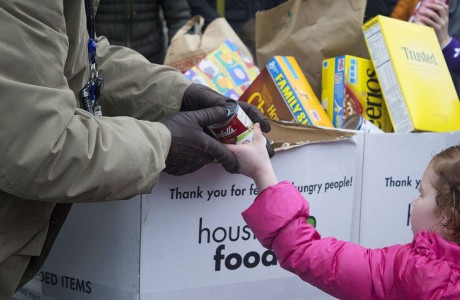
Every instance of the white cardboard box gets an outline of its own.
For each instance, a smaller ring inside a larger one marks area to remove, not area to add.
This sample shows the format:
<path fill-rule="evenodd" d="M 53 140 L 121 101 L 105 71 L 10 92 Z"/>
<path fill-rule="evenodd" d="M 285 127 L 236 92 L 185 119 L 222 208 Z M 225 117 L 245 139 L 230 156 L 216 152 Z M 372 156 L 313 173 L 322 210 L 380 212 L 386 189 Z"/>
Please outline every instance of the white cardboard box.
<path fill-rule="evenodd" d="M 365 143 L 362 195 L 360 236 L 360 244 L 367 247 L 382 247 L 387 245 L 408 243 L 413 237 L 410 225 L 410 204 L 419 194 L 418 189 L 421 178 L 432 156 L 443 149 L 460 142 L 460 132 L 441 134 L 433 133 L 401 134 L 367 135 Z"/>
<path fill-rule="evenodd" d="M 272 265 L 274 257 L 255 240 L 242 219 L 241 212 L 248 207 L 255 197 L 251 180 L 243 176 L 227 174 L 219 164 L 207 165 L 196 173 L 180 177 L 162 175 L 160 182 L 152 194 L 123 201 L 108 203 L 75 205 L 41 273 L 16 295 L 16 299 L 33 299 L 34 295 L 47 299 L 213 299 L 333 299 L 331 297 L 276 265 Z M 430 134 L 365 134 L 360 132 L 351 138 L 331 143 L 317 143 L 277 153 L 272 160 L 279 179 L 292 181 L 297 186 L 305 187 L 303 193 L 311 204 L 311 212 L 317 221 L 317 227 L 322 236 L 331 236 L 360 243 L 367 247 L 373 247 L 410 242 L 412 235 L 407 223 L 408 204 L 418 194 L 414 186 L 384 186 L 388 182 L 400 182 L 410 179 L 413 185 L 420 178 L 432 154 L 446 147 L 460 142 L 460 132 Z M 350 183 L 340 188 L 340 181 Z"/>

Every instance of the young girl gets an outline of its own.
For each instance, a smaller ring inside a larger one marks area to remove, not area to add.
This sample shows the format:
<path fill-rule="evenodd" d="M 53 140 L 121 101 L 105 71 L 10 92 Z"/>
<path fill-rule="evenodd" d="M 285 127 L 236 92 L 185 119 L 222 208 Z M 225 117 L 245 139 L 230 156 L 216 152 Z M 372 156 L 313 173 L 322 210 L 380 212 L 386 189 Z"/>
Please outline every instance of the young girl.
<path fill-rule="evenodd" d="M 379 249 L 368 249 L 354 243 L 341 241 L 331 237 L 323 238 L 306 220 L 309 216 L 309 204 L 292 184 L 287 181 L 278 182 L 265 149 L 265 143 L 259 127 L 256 123 L 254 141 L 243 145 L 227 145 L 240 161 L 240 173 L 254 179 L 260 193 L 252 205 L 242 213 L 244 219 L 264 247 L 274 250 L 280 263 L 281 267 L 296 274 L 303 280 L 340 299 L 460 299 L 460 146 L 451 147 L 436 155 L 431 161 L 423 174 L 419 196 L 411 202 L 413 206 L 411 221 L 414 238 L 411 243 L 403 245 L 395 245 Z"/>

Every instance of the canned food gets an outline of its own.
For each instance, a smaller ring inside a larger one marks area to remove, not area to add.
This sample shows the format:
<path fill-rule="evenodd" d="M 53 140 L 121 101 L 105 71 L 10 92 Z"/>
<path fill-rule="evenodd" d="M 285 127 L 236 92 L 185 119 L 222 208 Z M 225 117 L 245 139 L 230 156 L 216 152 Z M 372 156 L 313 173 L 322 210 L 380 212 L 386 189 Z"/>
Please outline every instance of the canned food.
<path fill-rule="evenodd" d="M 349 116 L 344 122 L 342 126 L 343 129 L 358 130 L 363 131 L 369 133 L 383 133 L 385 132 L 371 122 L 364 118 L 362 115 L 358 114 L 354 114 L 354 115 Z"/>
<path fill-rule="evenodd" d="M 236 100 L 228 99 L 226 104 L 227 116 L 223 122 L 209 126 L 208 127 L 213 134 L 220 142 L 228 144 L 241 144 L 247 142 L 252 142 L 253 138 L 254 124 L 245 112 L 238 104 Z M 264 137 L 266 141 L 266 147 L 270 158 L 274 155 L 274 151 L 269 141 Z"/>
<path fill-rule="evenodd" d="M 222 122 L 208 127 L 218 140 L 223 143 L 230 144 L 241 144 L 247 141 L 252 141 L 253 135 L 254 124 L 244 111 L 241 109 L 236 100 L 228 99 L 226 104 L 227 114 L 227 118 Z"/>

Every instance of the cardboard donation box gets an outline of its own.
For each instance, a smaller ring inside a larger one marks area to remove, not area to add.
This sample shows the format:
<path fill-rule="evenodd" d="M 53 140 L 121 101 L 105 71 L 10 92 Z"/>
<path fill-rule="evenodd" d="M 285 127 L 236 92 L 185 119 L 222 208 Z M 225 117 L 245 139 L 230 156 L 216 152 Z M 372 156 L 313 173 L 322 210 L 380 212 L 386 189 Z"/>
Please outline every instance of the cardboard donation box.
<path fill-rule="evenodd" d="M 395 132 L 400 133 L 419 131 L 443 132 L 460 130 L 460 103 L 450 74 L 434 31 L 432 28 L 387 17 L 377 16 L 362 26 L 372 60 L 377 72 L 377 76 L 382 89 Z"/>
<path fill-rule="evenodd" d="M 242 175 L 226 173 L 220 164 L 210 164 L 192 174 L 177 177 L 164 174 L 152 193 L 127 200 L 108 203 L 75 204 L 47 260 L 36 277 L 16 293 L 15 299 L 59 299 L 74 300 L 81 299 L 140 300 L 163 299 L 175 300 L 190 299 L 214 300 L 239 299 L 243 300 L 282 299 L 335 299 L 281 268 L 273 252 L 262 247 L 240 215 L 254 200 L 258 193 L 253 181 Z M 334 134 L 322 141 L 312 129 L 303 127 L 299 124 L 286 129 L 284 124 L 273 123 L 274 135 L 292 144 L 299 131 L 306 130 L 296 142 L 309 144 L 277 152 L 272 161 L 279 180 L 289 180 L 310 203 L 311 221 L 323 237 L 333 237 L 358 243 L 366 247 L 379 247 L 411 242 L 410 203 L 418 194 L 417 190 L 424 169 L 435 152 L 460 142 L 460 132 L 436 133 L 380 134 L 374 135 L 359 131 L 343 136 L 333 136 L 340 130 L 322 129 Z"/>
<path fill-rule="evenodd" d="M 344 128 L 344 124 L 347 119 L 353 115 L 361 115 L 385 132 L 392 132 L 392 127 L 390 117 L 389 117 L 381 88 L 377 78 L 377 75 L 370 60 L 354 56 L 346 55 L 336 57 L 327 59 L 323 61 L 322 74 L 322 95 L 321 102 L 333 124 L 337 128 Z"/>
<path fill-rule="evenodd" d="M 251 58 L 247 57 L 236 45 L 227 39 L 222 45 L 208 55 L 195 66 L 184 73 L 185 77 L 196 83 L 205 85 L 222 94 L 227 97 L 237 100 L 243 93 L 259 73 L 259 69 L 254 64 Z"/>
<path fill-rule="evenodd" d="M 420 195 L 420 182 L 424 171 L 433 155 L 446 148 L 460 143 L 460 132 L 442 133 L 422 133 L 367 135 L 365 145 L 363 169 L 360 233 L 360 244 L 366 247 L 382 247 L 394 244 L 404 244 L 410 242 L 413 236 L 411 228 L 411 202 Z"/>
<path fill-rule="evenodd" d="M 199 172 L 191 178 L 166 178 L 154 193 L 145 197 L 143 204 L 141 256 L 141 299 L 290 299 L 333 299 L 327 295 L 282 269 L 273 252 L 262 247 L 242 219 L 241 212 L 253 202 L 257 192 L 253 182 L 239 175 L 225 174 L 221 166 L 211 166 L 205 170 Z M 327 236 L 334 235 L 352 239 L 353 214 L 360 163 L 360 142 L 363 137 L 359 136 L 335 143 L 333 147 L 322 149 L 323 145 L 318 144 L 277 153 L 272 159 L 279 177 L 291 181 L 311 203 L 312 215 L 316 221 L 316 227 Z M 339 162 L 333 166 L 328 163 L 330 159 Z M 350 155 L 348 160 L 340 160 L 343 155 Z M 319 151 L 324 151 L 325 156 L 318 156 Z M 330 222 L 323 222 L 326 215 Z"/>
<path fill-rule="evenodd" d="M 21 295 L 38 295 L 43 299 L 108 299 L 112 300 L 139 299 L 143 300 L 160 299 L 242 299 L 334 299 L 281 268 L 274 253 L 262 247 L 244 221 L 240 213 L 251 205 L 258 193 L 253 181 L 242 175 L 227 173 L 220 164 L 210 164 L 192 174 L 177 177 L 164 174 L 151 194 L 125 201 L 93 204 L 75 204 L 41 273 L 17 294 L 17 299 L 31 299 Z M 280 152 L 271 159 L 279 178 L 291 181 L 309 201 L 316 227 L 323 234 L 357 242 L 357 230 L 353 230 L 355 217 L 354 212 L 359 205 L 360 174 L 364 135 L 359 134 L 335 142 L 329 147 L 325 141 Z"/>
<path fill-rule="evenodd" d="M 259 75 L 251 84 L 239 100 L 246 102 L 258 107 L 260 111 L 268 117 L 277 120 L 291 121 L 302 124 L 326 127 L 333 127 L 320 102 L 310 86 L 307 79 L 301 70 L 294 57 L 286 56 L 273 56 L 267 63 Z"/>

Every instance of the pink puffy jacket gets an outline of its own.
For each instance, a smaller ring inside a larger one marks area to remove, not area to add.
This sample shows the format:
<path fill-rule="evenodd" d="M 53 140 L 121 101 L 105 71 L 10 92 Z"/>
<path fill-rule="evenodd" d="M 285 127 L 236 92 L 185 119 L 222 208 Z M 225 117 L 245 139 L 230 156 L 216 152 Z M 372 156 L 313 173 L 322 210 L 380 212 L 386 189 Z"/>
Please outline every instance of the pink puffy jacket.
<path fill-rule="evenodd" d="M 264 247 L 274 250 L 280 263 L 281 267 L 296 274 L 303 280 L 340 299 L 460 299 L 460 246 L 446 240 L 434 233 L 420 232 L 410 244 L 392 246 L 380 249 L 367 249 L 354 243 L 341 241 L 334 238 L 321 238 L 318 232 L 305 221 L 309 216 L 309 205 L 295 187 L 286 181 L 270 187 L 263 191 L 249 208 L 241 214 Z"/>

